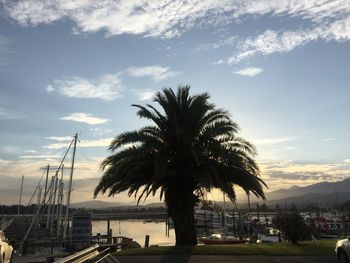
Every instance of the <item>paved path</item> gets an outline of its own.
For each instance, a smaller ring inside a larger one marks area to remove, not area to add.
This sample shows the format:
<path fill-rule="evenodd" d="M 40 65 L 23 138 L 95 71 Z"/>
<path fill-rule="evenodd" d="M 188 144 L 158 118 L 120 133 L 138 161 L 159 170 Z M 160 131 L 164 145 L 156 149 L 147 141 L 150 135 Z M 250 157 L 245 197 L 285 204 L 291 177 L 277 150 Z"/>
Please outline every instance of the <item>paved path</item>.
<path fill-rule="evenodd" d="M 336 263 L 337 261 L 336 256 L 267 256 L 261 256 L 257 255 L 251 256 L 234 256 L 212 255 L 165 255 L 161 256 L 117 256 L 119 263 Z M 46 262 L 47 258 L 45 255 L 28 255 L 23 257 L 15 256 L 13 260 L 14 263 L 23 263 Z"/>
<path fill-rule="evenodd" d="M 230 256 L 192 255 L 167 255 L 163 256 L 118 256 L 116 257 L 120 263 L 336 263 L 337 261 L 336 256 L 270 256 Z"/>

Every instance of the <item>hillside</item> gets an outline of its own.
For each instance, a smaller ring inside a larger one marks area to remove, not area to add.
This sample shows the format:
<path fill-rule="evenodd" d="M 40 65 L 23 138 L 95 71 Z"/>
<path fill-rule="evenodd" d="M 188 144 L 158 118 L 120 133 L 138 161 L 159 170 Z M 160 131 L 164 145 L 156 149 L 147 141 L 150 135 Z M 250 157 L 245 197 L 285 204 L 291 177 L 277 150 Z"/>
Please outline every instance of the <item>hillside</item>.
<path fill-rule="evenodd" d="M 80 202 L 71 204 L 72 209 L 73 208 L 77 208 L 94 209 L 106 208 L 120 206 L 126 205 L 121 203 L 115 202 L 112 203 L 98 200 L 92 200 L 90 201 Z"/>
<path fill-rule="evenodd" d="M 292 188 L 284 189 L 280 189 L 266 194 L 267 199 L 269 202 L 275 200 L 284 199 L 292 197 L 302 196 L 308 194 L 331 194 L 335 195 L 335 193 L 346 193 L 350 192 L 350 177 L 342 181 L 332 182 L 323 182 L 303 187 L 295 186 L 290 187 Z"/>

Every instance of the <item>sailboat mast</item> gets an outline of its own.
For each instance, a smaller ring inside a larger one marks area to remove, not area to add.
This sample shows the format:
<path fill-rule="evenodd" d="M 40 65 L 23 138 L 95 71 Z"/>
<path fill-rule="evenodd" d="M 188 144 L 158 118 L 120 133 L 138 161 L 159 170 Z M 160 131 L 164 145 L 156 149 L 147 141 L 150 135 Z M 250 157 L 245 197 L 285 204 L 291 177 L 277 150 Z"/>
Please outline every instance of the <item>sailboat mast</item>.
<path fill-rule="evenodd" d="M 19 216 L 20 212 L 21 202 L 22 196 L 23 186 L 24 176 L 22 176 L 21 184 L 20 193 L 19 200 L 18 211 L 17 215 Z"/>
<path fill-rule="evenodd" d="M 69 224 L 68 219 L 69 214 L 70 202 L 72 187 L 72 182 L 74 167 L 75 158 L 76 146 L 78 136 L 77 132 L 74 137 L 74 143 L 72 159 L 72 164 L 70 176 L 68 188 L 67 199 L 67 204 L 66 208 L 65 221 L 63 234 L 63 238 L 64 238 L 67 231 L 68 225 Z"/>
<path fill-rule="evenodd" d="M 57 238 L 60 234 L 60 233 L 62 222 L 61 215 L 62 217 L 63 200 L 63 193 L 64 189 L 63 181 L 64 165 L 62 165 L 61 172 L 61 177 L 59 185 L 59 208 L 58 212 L 57 229 Z"/>
<path fill-rule="evenodd" d="M 249 216 L 251 211 L 250 200 L 250 193 L 248 190 L 247 194 L 248 204 L 248 208 Z"/>

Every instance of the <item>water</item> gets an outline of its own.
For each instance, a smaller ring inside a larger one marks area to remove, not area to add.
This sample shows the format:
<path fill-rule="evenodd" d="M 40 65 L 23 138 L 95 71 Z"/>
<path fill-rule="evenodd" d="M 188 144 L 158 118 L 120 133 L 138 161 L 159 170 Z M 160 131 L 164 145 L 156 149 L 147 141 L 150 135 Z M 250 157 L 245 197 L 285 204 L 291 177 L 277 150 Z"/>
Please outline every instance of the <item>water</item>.
<path fill-rule="evenodd" d="M 166 225 L 165 221 L 137 220 L 110 220 L 110 227 L 112 230 L 112 236 L 123 236 L 131 238 L 138 243 L 143 247 L 146 235 L 150 235 L 150 245 L 170 246 L 175 244 L 175 236 L 174 229 L 169 229 L 169 236 L 166 236 Z M 92 220 L 92 234 L 95 235 L 99 233 L 104 236 L 107 232 L 107 220 Z"/>

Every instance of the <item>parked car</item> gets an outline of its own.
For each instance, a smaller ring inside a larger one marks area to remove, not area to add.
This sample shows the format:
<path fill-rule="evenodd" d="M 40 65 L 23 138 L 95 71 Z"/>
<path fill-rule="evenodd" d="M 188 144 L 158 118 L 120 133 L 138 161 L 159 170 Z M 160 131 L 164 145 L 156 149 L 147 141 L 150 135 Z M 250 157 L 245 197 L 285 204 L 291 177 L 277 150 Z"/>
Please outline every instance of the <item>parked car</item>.
<path fill-rule="evenodd" d="M 12 258 L 13 252 L 13 248 L 10 244 L 3 231 L 0 231 L 0 262 L 3 263 L 10 263 Z"/>
<path fill-rule="evenodd" d="M 349 258 L 350 260 L 350 235 L 347 239 L 339 240 L 336 244 L 335 252 L 336 252 L 338 258 L 338 262 L 341 263 L 350 263 Z"/>

